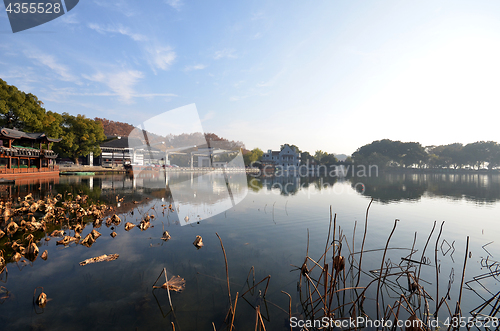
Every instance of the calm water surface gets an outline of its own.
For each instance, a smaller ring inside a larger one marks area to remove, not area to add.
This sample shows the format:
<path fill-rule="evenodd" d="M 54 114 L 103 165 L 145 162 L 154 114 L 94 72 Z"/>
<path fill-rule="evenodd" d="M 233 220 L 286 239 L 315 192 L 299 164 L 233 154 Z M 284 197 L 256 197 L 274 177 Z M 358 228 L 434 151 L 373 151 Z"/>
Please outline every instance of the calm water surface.
<path fill-rule="evenodd" d="M 272 275 L 265 301 L 256 290 L 238 301 L 235 325 L 237 330 L 254 330 L 255 306 L 260 306 L 268 330 L 288 330 L 288 297 L 280 292 L 285 290 L 292 295 L 292 313 L 298 316 L 301 310 L 297 286 L 299 274 L 292 265 L 301 265 L 304 261 L 309 230 L 309 256 L 319 258 L 324 250 L 328 231 L 330 207 L 337 216 L 337 224 L 351 244 L 355 226 L 354 251 L 359 252 L 368 204 L 374 198 L 369 212 L 366 250 L 383 248 L 396 219 L 400 220 L 388 247 L 410 249 L 417 232 L 415 247 L 420 255 L 435 221 L 437 225 L 426 253 L 431 265 L 423 267 L 421 278 L 428 282 L 429 291 L 434 291 L 432 284 L 435 280 L 434 253 L 439 226 L 445 221 L 438 247 L 440 270 L 440 296 L 445 294 L 448 281 L 452 277 L 455 290 L 460 284 L 467 235 L 470 240 L 466 280 L 488 271 L 483 260 L 495 261 L 500 255 L 498 236 L 500 228 L 500 177 L 496 175 L 420 175 L 397 174 L 345 180 L 292 177 L 268 178 L 248 178 L 248 186 L 232 185 L 228 194 L 228 178 L 217 173 L 203 178 L 187 174 L 171 174 L 167 180 L 170 188 L 150 183 L 148 178 L 135 180 L 125 176 L 61 176 L 58 182 L 20 186 L 1 185 L 0 198 L 5 199 L 23 197 L 31 191 L 36 197 L 51 196 L 67 192 L 82 193 L 116 206 L 116 196 L 125 198 L 116 209 L 123 222 L 113 230 L 119 235 L 110 237 L 112 230 L 104 225 L 98 230 L 103 234 L 91 248 L 75 244 L 65 247 L 56 245 L 56 239 L 39 241 L 40 252 L 48 251 L 47 262 L 39 258 L 32 262 L 9 263 L 0 285 L 9 291 L 9 297 L 0 301 L 0 330 L 171 330 L 172 320 L 182 330 L 212 330 L 212 322 L 221 330 L 228 308 L 228 301 L 224 259 L 216 231 L 222 239 L 227 253 L 232 295 L 248 290 L 246 282 L 250 268 L 254 265 L 256 281 Z M 480 284 L 472 283 L 473 290 L 464 290 L 462 311 L 470 311 L 491 296 L 487 290 L 496 293 L 500 290 L 496 277 L 489 277 Z M 183 293 L 171 293 L 176 316 L 170 312 L 167 292 L 151 288 L 164 266 L 169 275 L 179 275 L 187 281 Z M 134 228 L 128 232 L 122 228 L 127 221 L 137 224 L 146 213 L 155 215 L 150 229 L 144 231 Z M 33 290 L 42 285 L 50 300 L 44 310 L 33 308 Z M 367 271 L 381 267 L 381 251 L 366 252 L 362 267 Z M 104 254 L 119 254 L 118 260 L 81 266 L 78 262 Z M 410 251 L 394 249 L 387 252 L 387 259 L 398 264 Z M 162 204 L 168 205 L 173 200 L 177 211 L 163 214 Z M 192 244 L 197 234 L 203 237 L 204 247 L 197 249 Z M 173 238 L 166 242 L 161 240 L 163 227 Z M 83 239 L 92 229 L 92 223 L 88 223 L 82 234 Z M 374 305 L 367 301 L 367 313 L 373 313 Z M 452 300 L 456 300 L 456 291 L 452 291 Z M 363 281 L 370 279 L 364 274 Z"/>

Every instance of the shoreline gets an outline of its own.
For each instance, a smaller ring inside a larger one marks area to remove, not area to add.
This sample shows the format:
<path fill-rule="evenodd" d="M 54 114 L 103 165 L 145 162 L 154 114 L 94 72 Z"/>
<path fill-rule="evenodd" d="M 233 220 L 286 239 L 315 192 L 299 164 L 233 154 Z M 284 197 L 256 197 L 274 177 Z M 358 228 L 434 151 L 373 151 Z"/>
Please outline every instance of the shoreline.
<path fill-rule="evenodd" d="M 126 174 L 127 170 L 122 167 L 111 168 L 107 168 L 99 166 L 92 166 L 82 165 L 80 166 L 76 166 L 60 167 L 60 175 L 79 173 L 81 172 L 84 173 L 93 172 L 97 175 L 116 174 Z M 224 169 L 227 172 L 239 172 L 254 173 L 258 172 L 258 169 L 251 169 L 229 168 L 189 168 L 179 167 L 177 168 L 166 168 L 166 172 L 223 172 Z M 161 172 L 165 169 L 161 168 L 154 168 L 154 170 L 141 170 L 147 172 Z"/>

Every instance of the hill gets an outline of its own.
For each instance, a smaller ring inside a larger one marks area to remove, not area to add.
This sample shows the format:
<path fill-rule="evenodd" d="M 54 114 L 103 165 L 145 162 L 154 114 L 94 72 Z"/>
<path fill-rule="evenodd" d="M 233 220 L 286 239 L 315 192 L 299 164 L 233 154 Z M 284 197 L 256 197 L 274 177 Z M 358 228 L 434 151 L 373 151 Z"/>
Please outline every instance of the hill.
<path fill-rule="evenodd" d="M 151 144 L 167 140 L 169 141 L 170 148 L 182 147 L 196 145 L 196 146 L 205 145 L 233 150 L 242 148 L 245 153 L 245 145 L 240 141 L 235 141 L 220 137 L 214 133 L 205 133 L 203 137 L 200 133 L 196 133 L 176 135 L 161 136 L 146 131 L 146 136 Z M 109 120 L 104 118 L 99 118 L 97 116 L 94 120 L 100 122 L 103 127 L 105 136 L 109 136 L 136 137 L 143 139 L 144 135 L 138 130 L 132 125 L 127 123 Z"/>

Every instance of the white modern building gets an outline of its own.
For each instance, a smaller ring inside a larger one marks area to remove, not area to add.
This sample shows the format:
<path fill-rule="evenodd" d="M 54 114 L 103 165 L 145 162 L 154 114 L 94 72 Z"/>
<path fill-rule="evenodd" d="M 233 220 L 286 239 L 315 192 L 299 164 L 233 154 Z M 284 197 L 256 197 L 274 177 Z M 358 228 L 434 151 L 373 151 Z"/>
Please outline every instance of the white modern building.
<path fill-rule="evenodd" d="M 290 166 L 297 167 L 300 165 L 300 154 L 293 148 L 287 145 L 285 145 L 281 151 L 276 151 L 268 150 L 268 152 L 263 154 L 262 161 L 263 164 L 271 164 L 277 166 L 281 166 L 285 168 L 292 167 Z"/>

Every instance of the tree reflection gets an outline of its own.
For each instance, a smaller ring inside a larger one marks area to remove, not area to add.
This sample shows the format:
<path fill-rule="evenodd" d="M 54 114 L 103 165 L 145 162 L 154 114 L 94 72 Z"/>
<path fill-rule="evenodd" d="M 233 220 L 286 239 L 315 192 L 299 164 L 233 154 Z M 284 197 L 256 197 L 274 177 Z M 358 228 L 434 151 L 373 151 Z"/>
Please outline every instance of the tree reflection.
<path fill-rule="evenodd" d="M 371 197 L 380 202 L 385 203 L 404 200 L 418 200 L 425 195 L 448 198 L 459 200 L 463 199 L 479 203 L 492 203 L 500 200 L 500 176 L 489 174 L 403 174 L 385 173 L 378 177 L 350 178 L 352 187 L 358 192 Z M 364 186 L 356 185 L 361 182 Z"/>

